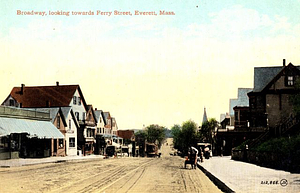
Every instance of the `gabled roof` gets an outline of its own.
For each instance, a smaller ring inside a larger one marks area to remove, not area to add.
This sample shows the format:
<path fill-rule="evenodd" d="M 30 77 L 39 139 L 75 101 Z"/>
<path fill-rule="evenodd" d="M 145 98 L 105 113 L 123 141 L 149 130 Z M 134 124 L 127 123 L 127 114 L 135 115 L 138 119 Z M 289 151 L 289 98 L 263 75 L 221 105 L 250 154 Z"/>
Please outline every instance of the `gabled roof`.
<path fill-rule="evenodd" d="M 51 106 L 52 107 L 65 107 L 69 106 L 74 94 L 77 89 L 78 91 L 85 107 L 86 109 L 86 103 L 83 96 L 80 88 L 79 85 L 57 85 L 55 86 L 34 86 L 14 87 L 11 92 L 10 94 L 18 103 L 22 103 L 22 107 L 25 108 L 42 108 Z M 22 90 L 23 87 L 23 92 Z"/>
<path fill-rule="evenodd" d="M 91 105 L 87 105 L 87 110 L 86 108 L 87 114 L 88 116 L 88 112 L 91 111 L 94 119 L 96 123 L 97 121 L 96 117 L 93 106 Z"/>
<path fill-rule="evenodd" d="M 97 124 L 102 116 L 103 122 L 104 120 L 104 125 L 108 124 L 106 123 L 106 119 L 104 115 L 104 112 L 101 110 L 95 110 L 95 112 L 94 110 L 95 114 L 97 122 Z"/>
<path fill-rule="evenodd" d="M 110 113 L 108 112 L 104 112 L 104 115 L 105 119 L 109 119 L 110 117 Z"/>
<path fill-rule="evenodd" d="M 273 84 L 282 76 L 286 74 L 290 75 L 292 75 L 288 73 L 290 72 L 294 75 L 300 75 L 300 66 L 295 66 L 291 63 L 290 63 L 286 66 L 274 77 L 273 78 L 263 89 L 262 91 L 264 91 L 270 88 L 272 84 Z"/>
<path fill-rule="evenodd" d="M 253 92 L 262 92 L 265 87 L 276 77 L 280 74 L 283 70 L 284 69 L 288 67 L 293 66 L 293 64 L 289 63 L 290 64 L 286 66 L 282 66 L 264 67 L 255 67 L 254 70 L 254 87 Z M 295 66 L 296 69 L 300 70 L 300 66 Z"/>
<path fill-rule="evenodd" d="M 72 107 L 62 107 L 60 108 L 62 112 L 65 119 L 67 120 L 67 119 L 69 115 L 70 113 L 72 117 L 77 128 L 78 128 L 80 127 L 78 122 L 72 109 Z"/>
<path fill-rule="evenodd" d="M 108 124 L 108 120 L 111 119 L 110 113 L 108 112 L 103 112 L 105 120 L 106 120 L 106 124 Z"/>

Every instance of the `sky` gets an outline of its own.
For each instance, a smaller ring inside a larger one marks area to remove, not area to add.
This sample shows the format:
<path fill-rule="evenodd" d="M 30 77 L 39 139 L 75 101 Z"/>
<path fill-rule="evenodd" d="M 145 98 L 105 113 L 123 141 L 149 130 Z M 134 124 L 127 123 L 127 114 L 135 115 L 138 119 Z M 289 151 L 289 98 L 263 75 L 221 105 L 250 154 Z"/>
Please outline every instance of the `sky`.
<path fill-rule="evenodd" d="M 300 48 L 300 19 L 299 14 L 300 0 L 259 1 L 255 0 L 222 0 L 218 1 L 206 0 L 146 0 L 119 1 L 109 0 L 79 0 L 25 1 L 7 0 L 0 2 L 0 63 L 1 83 L 0 100 L 4 101 L 13 87 L 22 85 L 33 86 L 55 85 L 57 80 L 62 85 L 79 84 L 87 103 L 98 109 L 110 112 L 116 119 L 119 129 L 138 129 L 151 124 L 157 124 L 169 128 L 176 124 L 181 125 L 184 121 L 192 120 L 201 125 L 205 107 L 208 118 L 220 119 L 220 115 L 229 111 L 229 99 L 236 98 L 238 88 L 253 88 L 254 67 L 273 66 L 281 66 L 283 58 L 295 65 L 300 64 L 299 52 Z M 144 12 L 155 12 L 157 15 L 135 15 L 135 11 Z M 132 13 L 130 15 L 114 15 L 115 11 Z M 46 15 L 27 15 L 33 12 L 45 12 Z M 160 11 L 172 12 L 174 15 L 160 15 Z M 78 12 L 89 12 L 95 15 L 78 15 Z M 101 12 L 112 12 L 112 15 L 96 15 Z M 70 13 L 67 15 L 54 15 L 58 12 Z"/>

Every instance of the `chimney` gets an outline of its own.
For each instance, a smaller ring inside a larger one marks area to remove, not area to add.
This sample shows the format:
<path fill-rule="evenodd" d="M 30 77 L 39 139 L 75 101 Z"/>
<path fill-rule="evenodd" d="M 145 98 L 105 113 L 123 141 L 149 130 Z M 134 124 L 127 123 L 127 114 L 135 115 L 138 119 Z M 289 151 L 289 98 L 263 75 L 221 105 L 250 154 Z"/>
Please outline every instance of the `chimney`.
<path fill-rule="evenodd" d="M 47 100 L 46 103 L 46 107 L 49 108 L 50 108 L 50 101 Z"/>
<path fill-rule="evenodd" d="M 286 66 L 286 59 L 283 59 L 283 66 Z"/>
<path fill-rule="evenodd" d="M 59 81 L 56 81 L 56 86 L 59 86 Z"/>
<path fill-rule="evenodd" d="M 21 84 L 21 89 L 20 94 L 23 95 L 24 91 L 25 84 Z"/>

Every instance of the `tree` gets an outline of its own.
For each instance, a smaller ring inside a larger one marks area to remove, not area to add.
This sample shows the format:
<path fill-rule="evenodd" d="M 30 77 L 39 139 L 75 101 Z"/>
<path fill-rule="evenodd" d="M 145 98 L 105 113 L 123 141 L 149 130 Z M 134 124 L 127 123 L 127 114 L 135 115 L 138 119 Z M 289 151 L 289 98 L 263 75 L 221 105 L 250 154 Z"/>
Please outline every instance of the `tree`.
<path fill-rule="evenodd" d="M 180 137 L 182 141 L 181 142 L 182 149 L 185 151 L 191 146 L 196 146 L 197 144 L 197 125 L 194 121 L 190 120 L 183 123 L 182 126 Z"/>
<path fill-rule="evenodd" d="M 153 124 L 147 127 L 146 128 L 145 133 L 146 131 L 146 138 L 148 142 L 153 143 L 158 143 L 159 148 L 160 147 L 162 143 L 162 142 L 165 138 L 165 130 L 167 130 L 163 127 L 156 124 Z"/>
<path fill-rule="evenodd" d="M 181 145 L 181 129 L 180 125 L 174 125 L 171 129 L 171 133 L 173 137 L 173 142 L 174 148 L 179 149 L 180 149 Z"/>
<path fill-rule="evenodd" d="M 215 129 L 218 125 L 218 123 L 215 118 L 210 118 L 210 119 L 202 124 L 199 134 L 200 134 L 200 139 L 204 142 L 214 143 L 214 139 L 213 134 L 215 130 Z"/>

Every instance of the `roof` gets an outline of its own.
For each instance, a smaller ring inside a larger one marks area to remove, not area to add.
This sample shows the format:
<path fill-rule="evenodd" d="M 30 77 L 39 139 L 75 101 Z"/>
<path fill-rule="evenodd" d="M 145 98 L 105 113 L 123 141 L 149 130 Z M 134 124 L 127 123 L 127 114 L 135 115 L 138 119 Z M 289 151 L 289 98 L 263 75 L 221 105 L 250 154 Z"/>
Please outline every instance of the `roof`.
<path fill-rule="evenodd" d="M 72 107 L 60 107 L 61 110 L 65 120 L 67 121 L 69 114 L 71 114 L 71 118 L 72 117 L 77 128 L 78 128 L 80 127 L 78 122 L 76 118 L 72 109 Z"/>
<path fill-rule="evenodd" d="M 249 105 L 249 99 L 247 93 L 251 92 L 254 89 L 250 88 L 238 88 L 238 98 L 236 99 L 230 99 L 230 106 L 229 113 L 230 115 L 234 115 L 234 113 L 233 108 L 237 106 L 242 107 L 248 107 Z"/>
<path fill-rule="evenodd" d="M 279 74 L 283 68 L 288 67 L 286 66 L 275 66 L 271 67 L 255 67 L 254 70 L 254 87 L 253 92 L 260 92 L 273 80 L 275 76 Z M 300 70 L 300 66 L 294 66 L 299 70 Z M 290 62 L 289 66 L 291 64 Z"/>
<path fill-rule="evenodd" d="M 56 117 L 59 110 L 59 108 L 57 107 L 53 108 L 25 108 L 29 110 L 31 110 L 29 109 L 41 112 L 50 113 L 51 122 L 54 123 L 54 121 Z"/>
<path fill-rule="evenodd" d="M 83 101 L 85 108 L 86 104 L 80 89 L 79 85 L 58 85 L 56 86 L 24 86 L 23 89 L 23 93 L 22 91 L 22 87 L 14 87 L 12 90 L 10 94 L 18 103 L 22 103 L 22 107 L 25 108 L 37 108 L 37 107 L 41 108 L 50 106 L 53 107 L 64 107 L 69 106 L 74 94 L 76 90 L 78 90 L 80 94 Z"/>
<path fill-rule="evenodd" d="M 45 121 L 36 121 L 24 119 L 18 119 L 12 118 L 0 117 L 0 136 L 4 136 L 9 135 L 12 133 L 25 133 L 29 134 L 29 137 L 37 137 L 41 139 L 47 138 L 45 139 L 58 138 L 64 138 L 64 136 L 51 122 Z"/>
<path fill-rule="evenodd" d="M 107 112 L 102 113 L 104 114 L 104 117 L 107 121 L 110 117 L 110 113 L 108 112 Z"/>
<path fill-rule="evenodd" d="M 68 116 L 71 112 L 71 109 L 73 108 L 69 107 L 61 107 L 62 112 L 65 118 L 68 118 Z"/>
<path fill-rule="evenodd" d="M 131 139 L 134 135 L 134 130 L 118 130 L 117 133 L 118 136 L 124 139 Z"/>
<path fill-rule="evenodd" d="M 254 87 L 253 92 L 261 92 L 266 85 L 281 71 L 284 66 L 274 66 L 272 67 L 255 67 L 254 70 Z"/>
<path fill-rule="evenodd" d="M 55 124 L 54 123 L 55 119 L 59 113 L 61 115 L 64 126 L 67 126 L 66 119 L 68 117 L 64 115 L 62 110 L 63 108 L 55 107 L 51 107 L 53 108 L 28 108 L 26 109 L 31 109 L 41 112 L 46 112 L 50 113 L 51 123 Z M 71 109 L 71 107 L 64 107 L 64 108 Z"/>
<path fill-rule="evenodd" d="M 103 112 L 102 110 L 96 110 L 95 111 L 94 110 L 95 114 L 96 117 L 98 123 L 99 121 L 99 120 Z"/>
<path fill-rule="evenodd" d="M 206 112 L 206 108 L 204 108 L 204 112 L 203 117 L 202 124 L 208 121 L 207 115 Z"/>
<path fill-rule="evenodd" d="M 102 110 L 96 110 L 94 111 L 97 122 L 99 122 L 99 121 L 101 117 L 102 116 L 104 123 L 104 125 L 108 124 L 106 123 L 106 119 Z"/>

